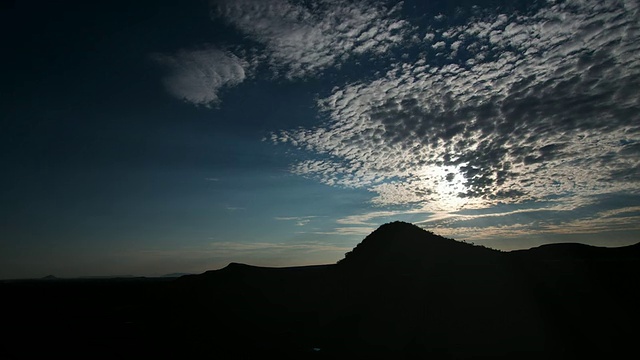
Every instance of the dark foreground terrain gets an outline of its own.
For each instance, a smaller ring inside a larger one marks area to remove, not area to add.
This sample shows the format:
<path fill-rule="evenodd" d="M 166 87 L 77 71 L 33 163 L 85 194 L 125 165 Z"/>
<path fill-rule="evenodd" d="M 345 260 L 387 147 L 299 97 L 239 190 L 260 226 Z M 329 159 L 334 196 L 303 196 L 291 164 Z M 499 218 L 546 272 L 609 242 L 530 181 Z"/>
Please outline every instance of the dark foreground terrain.
<path fill-rule="evenodd" d="M 367 237 L 338 264 L 291 268 L 265 268 L 233 263 L 223 269 L 172 279 L 129 278 L 117 279 L 7 281 L 0 283 L 3 334 L 0 350 L 1 359 L 29 359 L 56 356 L 64 358 L 174 358 L 178 359 L 331 358 L 519 359 L 530 358 L 576 359 L 598 357 L 617 358 L 638 356 L 638 327 L 640 323 L 640 244 L 618 248 L 600 248 L 577 244 L 549 245 L 523 251 L 501 252 L 443 238 L 406 223 L 397 222 L 384 225 Z"/>

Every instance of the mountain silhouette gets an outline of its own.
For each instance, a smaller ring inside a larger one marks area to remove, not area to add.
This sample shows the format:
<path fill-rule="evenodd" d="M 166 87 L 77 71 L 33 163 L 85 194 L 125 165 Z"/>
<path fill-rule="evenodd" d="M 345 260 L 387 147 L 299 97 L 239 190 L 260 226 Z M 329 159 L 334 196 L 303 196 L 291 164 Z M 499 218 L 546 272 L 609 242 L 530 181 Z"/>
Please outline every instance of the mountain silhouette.
<path fill-rule="evenodd" d="M 640 244 L 616 248 L 595 247 L 581 244 L 552 244 L 525 250 L 503 252 L 442 237 L 409 223 L 395 222 L 381 225 L 336 264 L 278 268 L 232 263 L 222 269 L 176 278 L 144 278 L 103 280 L 0 282 L 4 308 L 10 310 L 5 322 L 9 335 L 0 351 L 1 358 L 25 358 L 55 354 L 74 359 L 98 352 L 105 357 L 133 358 L 140 357 L 218 358 L 231 359 L 265 357 L 300 359 L 315 358 L 375 358 L 496 359 L 583 358 L 588 356 L 617 357 L 636 351 L 634 332 L 627 329 L 640 321 L 640 291 L 636 285 L 640 270 Z M 39 346 L 20 347 L 26 340 Z"/>
<path fill-rule="evenodd" d="M 362 269 L 381 268 L 386 271 L 397 269 L 415 270 L 440 264 L 444 262 L 449 263 L 465 263 L 492 260 L 499 252 L 494 250 L 442 237 L 410 223 L 396 221 L 381 226 L 369 235 L 342 259 L 338 263 L 343 266 L 358 267 Z"/>

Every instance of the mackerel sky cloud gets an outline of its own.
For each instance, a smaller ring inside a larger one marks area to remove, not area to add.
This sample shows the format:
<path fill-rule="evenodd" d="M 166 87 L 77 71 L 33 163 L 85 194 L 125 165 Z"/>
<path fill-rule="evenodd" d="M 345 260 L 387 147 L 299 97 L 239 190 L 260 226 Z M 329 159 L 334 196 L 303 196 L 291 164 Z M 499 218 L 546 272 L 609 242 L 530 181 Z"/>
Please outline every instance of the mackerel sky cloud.
<path fill-rule="evenodd" d="M 352 56 L 366 53 L 375 56 L 384 55 L 391 47 L 396 46 L 403 40 L 409 27 L 408 22 L 395 17 L 400 6 L 389 8 L 384 6 L 379 2 L 346 2 L 334 0 L 305 3 L 282 0 L 225 0 L 212 2 L 214 17 L 219 17 L 260 44 L 260 52 L 254 60 L 264 59 L 273 72 L 291 79 L 318 75 L 321 71 L 333 66 L 339 66 L 349 60 Z"/>
<path fill-rule="evenodd" d="M 340 86 L 318 101 L 318 107 L 328 118 L 323 125 L 274 133 L 275 143 L 291 143 L 318 156 L 292 165 L 293 173 L 311 177 L 330 185 L 367 188 L 376 195 L 371 201 L 381 205 L 416 204 L 433 211 L 456 210 L 465 207 L 486 207 L 501 203 L 516 203 L 549 199 L 555 196 L 589 198 L 593 195 L 636 190 L 638 186 L 639 99 L 636 94 L 640 81 L 638 6 L 633 2 L 611 2 L 601 3 L 569 1 L 543 7 L 528 14 L 504 14 L 479 11 L 459 26 L 432 28 L 423 38 L 424 44 L 417 44 L 414 59 L 392 63 L 384 75 L 371 81 L 358 81 Z"/>

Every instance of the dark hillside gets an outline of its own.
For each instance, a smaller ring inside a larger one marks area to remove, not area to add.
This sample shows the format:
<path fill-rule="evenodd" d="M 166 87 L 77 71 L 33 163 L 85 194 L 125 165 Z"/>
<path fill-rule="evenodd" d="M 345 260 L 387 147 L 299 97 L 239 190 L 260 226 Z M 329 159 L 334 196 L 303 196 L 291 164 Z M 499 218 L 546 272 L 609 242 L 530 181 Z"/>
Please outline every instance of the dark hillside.
<path fill-rule="evenodd" d="M 407 269 L 411 270 L 445 264 L 466 264 L 485 263 L 495 260 L 499 252 L 494 250 L 457 241 L 442 237 L 412 224 L 401 222 L 393 222 L 381 226 L 369 235 L 338 263 L 345 267 L 376 268 L 380 268 L 386 271 L 397 269 Z"/>
<path fill-rule="evenodd" d="M 233 263 L 222 269 L 177 278 L 151 279 L 138 278 L 66 280 L 54 279 L 0 283 L 5 336 L 0 359 L 27 359 L 44 356 L 122 358 L 208 358 L 233 359 L 268 357 L 283 359 L 334 358 L 537 359 L 541 358 L 580 359 L 587 357 L 617 358 L 635 351 L 635 332 L 628 330 L 640 322 L 640 289 L 636 284 L 640 274 L 640 245 L 603 249 L 579 244 L 553 244 L 522 251 L 502 252 L 444 238 L 408 223 L 396 222 L 384 225 L 369 235 L 337 264 L 283 268 L 269 268 Z"/>

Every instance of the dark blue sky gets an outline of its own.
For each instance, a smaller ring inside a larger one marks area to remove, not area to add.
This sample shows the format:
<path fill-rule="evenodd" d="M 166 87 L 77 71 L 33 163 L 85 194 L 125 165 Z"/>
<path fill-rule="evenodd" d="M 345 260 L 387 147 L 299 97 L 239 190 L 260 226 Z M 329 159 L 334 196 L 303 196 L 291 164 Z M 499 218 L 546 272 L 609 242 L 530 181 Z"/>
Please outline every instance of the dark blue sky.
<path fill-rule="evenodd" d="M 609 246 L 638 242 L 640 205 L 640 101 L 636 98 L 640 77 L 638 2 L 551 1 L 520 5 L 512 2 L 418 2 L 245 0 L 241 1 L 59 2 L 18 1 L 0 9 L 3 42 L 0 126 L 0 278 L 129 274 L 154 275 L 175 272 L 200 272 L 236 261 L 278 266 L 334 262 L 378 225 L 396 219 L 411 221 L 443 235 L 507 250 L 566 240 Z"/>

